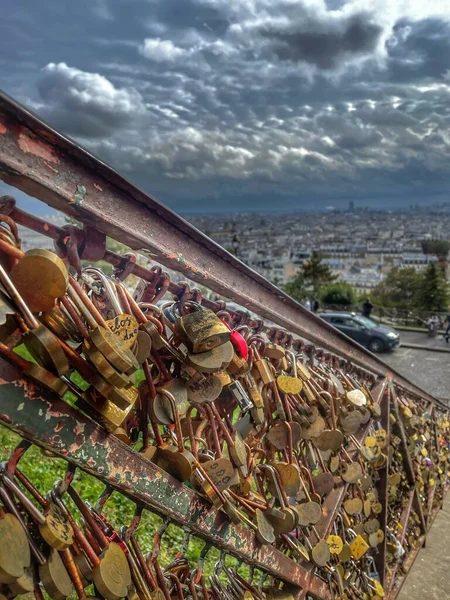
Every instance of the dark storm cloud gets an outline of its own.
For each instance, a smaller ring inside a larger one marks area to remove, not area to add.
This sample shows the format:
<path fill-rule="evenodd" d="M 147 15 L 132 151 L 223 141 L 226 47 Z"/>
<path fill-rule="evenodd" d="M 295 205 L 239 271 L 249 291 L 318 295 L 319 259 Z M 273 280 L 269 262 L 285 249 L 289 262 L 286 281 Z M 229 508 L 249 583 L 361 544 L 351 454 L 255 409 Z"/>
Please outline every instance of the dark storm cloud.
<path fill-rule="evenodd" d="M 379 41 L 383 29 L 381 25 L 371 22 L 370 15 L 364 14 L 357 14 L 348 19 L 335 25 L 316 30 L 311 30 L 308 22 L 305 29 L 295 31 L 270 29 L 262 30 L 262 35 L 273 41 L 273 50 L 280 59 L 291 61 L 303 61 L 314 64 L 321 69 L 333 69 L 350 54 L 366 54 L 374 51 Z"/>
<path fill-rule="evenodd" d="M 370 5 L 362 0 L 83 0 L 65 5 L 47 0 L 39 3 L 23 0 L 0 25 L 0 37 L 5 51 L 0 54 L 0 79 L 4 88 L 51 123 L 80 142 L 144 188 L 179 210 L 253 208 L 289 207 L 347 202 L 349 198 L 367 200 L 439 197 L 447 192 L 450 179 L 450 48 L 450 5 L 441 0 L 426 4 L 418 0 L 394 3 L 384 0 L 374 0 Z"/>
<path fill-rule="evenodd" d="M 404 22 L 398 25 L 395 29 L 389 49 L 389 60 L 390 80 L 399 81 L 411 82 L 425 77 L 439 80 L 450 68 L 450 32 L 448 24 L 434 19 L 429 19 L 412 25 Z"/>

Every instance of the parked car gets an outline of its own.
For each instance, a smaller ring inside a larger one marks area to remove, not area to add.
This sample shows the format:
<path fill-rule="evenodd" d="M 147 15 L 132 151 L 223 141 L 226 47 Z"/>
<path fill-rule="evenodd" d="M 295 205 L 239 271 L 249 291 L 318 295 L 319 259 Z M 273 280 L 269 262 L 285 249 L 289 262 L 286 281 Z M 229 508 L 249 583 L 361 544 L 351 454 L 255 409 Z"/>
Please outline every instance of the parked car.
<path fill-rule="evenodd" d="M 321 318 L 335 327 L 346 335 L 375 353 L 392 350 L 399 346 L 400 342 L 400 337 L 397 331 L 391 327 L 383 325 L 379 325 L 370 319 L 354 313 L 344 312 L 325 312 L 318 314 Z"/>

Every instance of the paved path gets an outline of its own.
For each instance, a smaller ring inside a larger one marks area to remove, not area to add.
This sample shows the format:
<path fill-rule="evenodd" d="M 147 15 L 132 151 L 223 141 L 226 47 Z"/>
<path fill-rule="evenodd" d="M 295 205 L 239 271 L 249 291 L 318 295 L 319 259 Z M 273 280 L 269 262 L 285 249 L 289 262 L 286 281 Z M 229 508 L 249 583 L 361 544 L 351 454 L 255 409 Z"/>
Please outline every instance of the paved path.
<path fill-rule="evenodd" d="M 401 347 L 390 353 L 384 353 L 380 356 L 386 363 L 426 391 L 439 398 L 450 401 L 450 352 L 432 352 L 434 348 L 450 348 L 442 338 L 429 338 L 425 333 L 400 331 L 401 342 L 427 346 L 431 351 Z"/>
<path fill-rule="evenodd" d="M 449 600 L 450 594 L 449 574 L 450 566 L 450 495 L 448 495 L 443 508 L 438 514 L 427 536 L 426 548 L 421 549 L 410 571 L 397 600 Z"/>
<path fill-rule="evenodd" d="M 407 343 L 422 345 L 426 346 L 432 349 L 443 349 L 450 350 L 450 342 L 448 345 L 445 341 L 444 337 L 440 334 L 432 338 L 427 335 L 428 334 L 423 332 L 405 331 L 399 331 L 402 343 Z"/>

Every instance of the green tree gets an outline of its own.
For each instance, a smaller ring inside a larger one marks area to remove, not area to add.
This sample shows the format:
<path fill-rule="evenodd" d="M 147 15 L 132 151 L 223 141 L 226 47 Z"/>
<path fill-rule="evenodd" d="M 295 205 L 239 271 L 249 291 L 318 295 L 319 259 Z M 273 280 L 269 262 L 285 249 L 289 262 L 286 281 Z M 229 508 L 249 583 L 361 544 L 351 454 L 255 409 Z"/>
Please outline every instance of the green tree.
<path fill-rule="evenodd" d="M 308 292 L 302 271 L 300 271 L 283 286 L 284 291 L 293 298 L 298 301 L 302 301 L 308 294 Z"/>
<path fill-rule="evenodd" d="M 344 282 L 335 282 L 324 287 L 321 292 L 321 300 L 324 305 L 334 305 L 343 307 L 345 306 L 350 307 L 356 303 L 357 295 L 353 286 Z"/>
<path fill-rule="evenodd" d="M 374 303 L 386 307 L 393 307 L 403 309 L 408 309 L 417 308 L 419 301 L 418 297 L 422 279 L 421 275 L 412 267 L 404 268 L 394 267 L 389 272 L 384 280 L 377 285 L 373 291 L 372 296 Z"/>
<path fill-rule="evenodd" d="M 442 311 L 446 310 L 449 303 L 449 290 L 448 285 L 441 268 L 437 263 L 431 263 L 426 268 L 422 276 L 422 282 L 418 296 L 419 304 L 420 308 L 431 311 Z"/>
<path fill-rule="evenodd" d="M 332 272 L 329 266 L 322 262 L 323 256 L 317 252 L 313 252 L 307 262 L 303 263 L 301 272 L 306 285 L 311 290 L 314 297 L 319 297 L 321 291 L 324 286 L 335 281 L 337 277 Z"/>

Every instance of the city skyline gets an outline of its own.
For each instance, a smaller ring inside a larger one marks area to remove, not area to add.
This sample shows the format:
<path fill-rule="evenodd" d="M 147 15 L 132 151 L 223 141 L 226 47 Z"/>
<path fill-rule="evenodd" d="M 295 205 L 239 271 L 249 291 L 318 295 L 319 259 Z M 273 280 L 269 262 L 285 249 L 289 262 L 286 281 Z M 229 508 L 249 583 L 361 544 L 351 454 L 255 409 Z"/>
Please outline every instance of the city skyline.
<path fill-rule="evenodd" d="M 341 210 L 352 200 L 360 207 L 397 207 L 447 201 L 450 179 L 450 35 L 450 5 L 446 2 L 362 0 L 238 0 L 229 3 L 224 0 L 95 0 L 69 4 L 24 0 L 13 5 L 1 24 L 2 40 L 0 87 L 64 133 L 113 166 L 128 179 L 181 214 L 241 210 L 294 212 L 331 206 Z M 22 202 L 38 206 L 19 194 Z"/>
<path fill-rule="evenodd" d="M 393 267 L 411 268 L 420 273 L 431 263 L 437 260 L 436 255 L 423 253 L 422 240 L 447 240 L 450 227 L 450 203 L 438 207 L 422 207 L 419 211 L 403 210 L 392 211 L 370 210 L 360 210 L 350 205 L 347 210 L 284 215 L 280 213 L 275 220 L 270 214 L 258 213 L 185 215 L 188 221 L 257 272 L 278 285 L 286 285 L 301 269 L 303 264 L 311 258 L 313 252 L 319 253 L 322 262 L 330 268 L 337 281 L 350 284 L 359 294 L 370 293 L 382 282 Z M 52 247 L 52 243 L 47 237 L 19 225 L 19 236 L 24 250 Z M 55 225 L 63 226 L 66 222 L 64 213 L 54 213 L 43 217 Z M 173 277 L 178 280 L 183 276 L 174 273 Z"/>

